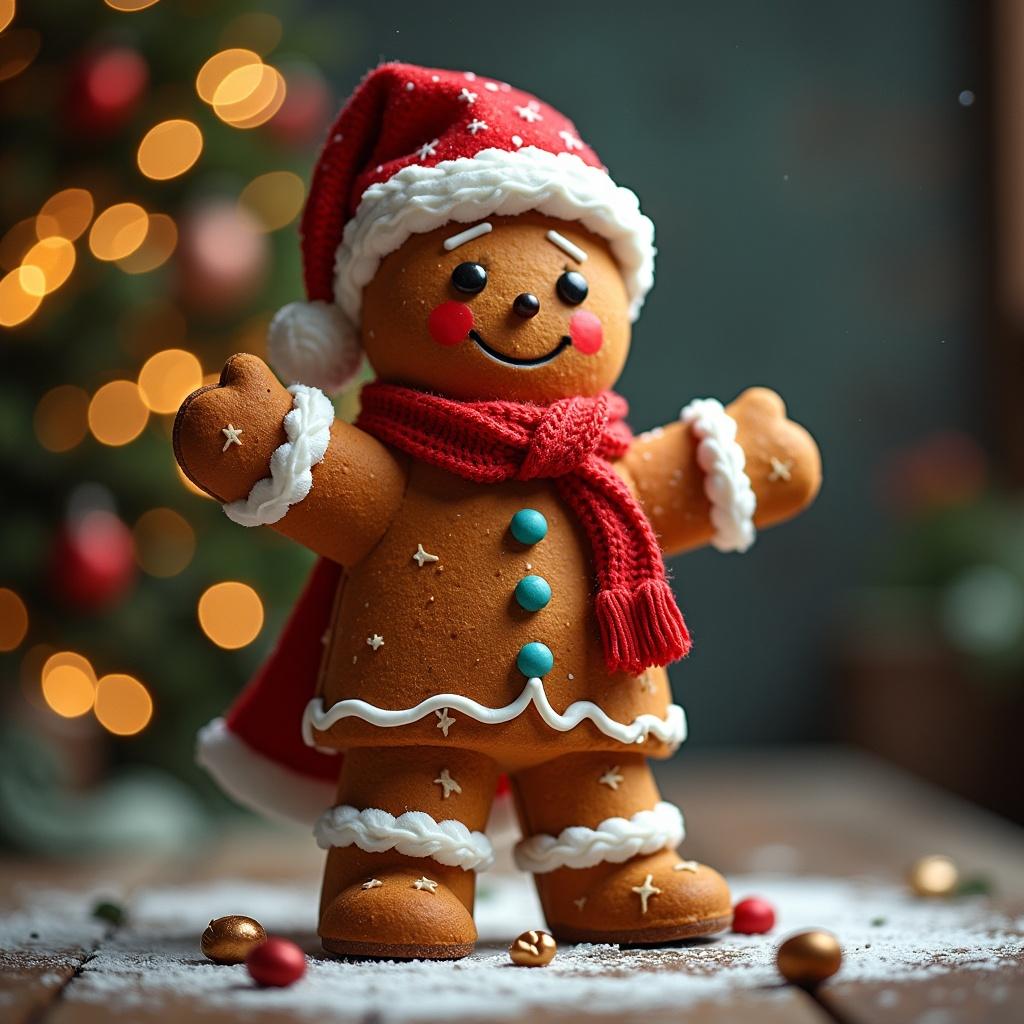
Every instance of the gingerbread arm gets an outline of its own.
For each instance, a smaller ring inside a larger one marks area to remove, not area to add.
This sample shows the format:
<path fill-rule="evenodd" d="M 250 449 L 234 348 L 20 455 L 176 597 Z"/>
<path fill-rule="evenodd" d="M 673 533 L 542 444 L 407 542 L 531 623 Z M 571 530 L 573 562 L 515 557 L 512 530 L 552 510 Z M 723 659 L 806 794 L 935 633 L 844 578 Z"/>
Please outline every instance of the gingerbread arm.
<path fill-rule="evenodd" d="M 228 359 L 218 383 L 195 391 L 182 405 L 174 422 L 174 453 L 185 475 L 223 505 L 229 517 L 243 525 L 269 525 L 321 555 L 348 567 L 358 563 L 380 540 L 401 503 L 406 481 L 406 468 L 388 449 L 364 432 L 335 418 L 329 400 L 317 389 L 283 387 L 261 359 L 243 353 Z"/>
<path fill-rule="evenodd" d="M 745 541 L 741 539 L 744 525 L 730 520 L 717 529 L 712 518 L 712 503 L 708 496 L 709 472 L 701 463 L 711 467 L 718 439 L 710 438 L 711 448 L 700 457 L 701 423 L 680 421 L 639 436 L 622 461 L 666 554 L 672 555 L 710 543 L 728 549 L 742 550 L 753 536 L 751 525 L 759 529 L 780 523 L 798 514 L 814 500 L 821 483 L 821 457 L 815 441 L 803 427 L 787 418 L 783 399 L 767 388 L 751 388 L 742 394 L 724 410 L 737 426 L 735 440 L 745 457 L 744 472 L 755 501 L 745 502 L 743 474 L 717 483 L 721 489 L 719 518 L 729 520 L 730 503 L 736 512 L 757 502 Z"/>

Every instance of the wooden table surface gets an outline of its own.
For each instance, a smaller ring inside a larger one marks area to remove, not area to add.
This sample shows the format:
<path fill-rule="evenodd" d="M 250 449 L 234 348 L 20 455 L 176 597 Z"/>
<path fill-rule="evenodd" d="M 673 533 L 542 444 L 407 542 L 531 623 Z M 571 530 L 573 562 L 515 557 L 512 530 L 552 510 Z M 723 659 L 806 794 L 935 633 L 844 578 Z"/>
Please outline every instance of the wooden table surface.
<path fill-rule="evenodd" d="M 1024 1020 L 1024 832 L 865 756 L 839 747 L 708 755 L 684 754 L 660 774 L 666 796 L 684 808 L 689 836 L 681 852 L 726 871 L 738 897 L 758 891 L 779 908 L 779 926 L 769 937 L 732 936 L 655 951 L 594 947 L 561 948 L 554 964 L 540 972 L 510 968 L 503 949 L 518 930 L 541 922 L 521 878 L 499 872 L 484 880 L 478 912 L 482 941 L 477 955 L 457 965 L 349 964 L 316 956 L 315 898 L 321 855 L 307 835 L 258 828 L 234 829 L 185 855 L 138 857 L 103 863 L 0 861 L 0 1022 L 212 1021 L 427 1021 L 528 1019 L 539 1024 L 598 1016 L 619 1020 L 729 1022 L 970 1024 Z M 198 937 L 210 916 L 246 912 L 302 943 L 313 956 L 306 979 L 288 990 L 255 989 L 242 968 L 215 967 L 199 956 Z M 772 965 L 775 947 L 788 931 L 814 925 L 833 929 L 844 944 L 844 970 L 813 994 L 780 983 Z M 932 851 L 950 854 L 968 874 L 988 878 L 994 895 L 935 902 L 912 897 L 901 880 L 907 864 Z M 104 893 L 117 897 L 129 913 L 119 928 L 90 918 L 89 909 Z"/>

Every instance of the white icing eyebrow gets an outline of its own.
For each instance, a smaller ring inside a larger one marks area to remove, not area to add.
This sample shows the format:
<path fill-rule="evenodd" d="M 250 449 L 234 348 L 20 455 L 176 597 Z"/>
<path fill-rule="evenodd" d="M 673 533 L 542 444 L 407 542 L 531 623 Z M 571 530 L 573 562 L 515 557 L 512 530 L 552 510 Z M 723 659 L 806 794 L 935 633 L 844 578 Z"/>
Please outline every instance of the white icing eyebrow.
<path fill-rule="evenodd" d="M 489 233 L 493 230 L 492 224 L 488 222 L 483 222 L 450 237 L 443 242 L 443 246 L 446 251 L 451 251 L 463 244 Z"/>
<path fill-rule="evenodd" d="M 559 233 L 553 230 L 549 230 L 546 235 L 547 239 L 567 254 L 578 262 L 583 263 L 587 258 L 587 253 L 568 239 Z"/>

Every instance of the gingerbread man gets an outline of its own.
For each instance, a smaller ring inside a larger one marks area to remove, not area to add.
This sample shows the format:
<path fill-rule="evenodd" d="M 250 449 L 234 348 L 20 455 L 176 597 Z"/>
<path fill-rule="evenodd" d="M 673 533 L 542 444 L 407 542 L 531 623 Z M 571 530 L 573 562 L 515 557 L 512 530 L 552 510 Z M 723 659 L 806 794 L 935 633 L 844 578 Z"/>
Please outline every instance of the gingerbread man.
<path fill-rule="evenodd" d="M 173 442 L 182 470 L 243 526 L 267 525 L 315 551 L 322 560 L 271 661 L 227 718 L 202 735 L 200 757 L 238 798 L 295 817 L 316 817 L 315 836 L 327 853 L 319 931 L 325 949 L 339 955 L 456 959 L 472 950 L 475 876 L 494 859 L 485 826 L 500 777 L 508 776 L 522 835 L 514 853 L 519 868 L 533 873 L 549 927 L 560 939 L 655 944 L 717 932 L 731 923 L 730 891 L 718 872 L 675 853 L 684 835 L 682 813 L 660 798 L 648 761 L 670 756 L 686 736 L 683 710 L 673 703 L 664 665 L 687 654 L 690 638 L 666 578 L 663 557 L 711 543 L 723 551 L 748 549 L 758 529 L 789 518 L 811 503 L 821 482 L 818 449 L 771 390 L 750 389 L 726 407 L 711 399 L 689 402 L 678 421 L 634 439 L 625 423 L 626 403 L 611 390 L 628 356 L 631 326 L 653 281 L 653 229 L 632 192 L 616 185 L 570 121 L 550 106 L 504 83 L 468 74 L 386 63 L 369 74 L 338 117 L 316 168 L 302 225 L 308 303 L 287 306 L 270 327 L 270 354 L 288 389 L 253 355 L 229 359 L 219 382 L 188 397 L 178 414 Z M 365 353 L 378 379 L 364 387 L 356 425 L 341 422 L 325 394 L 351 379 Z"/>

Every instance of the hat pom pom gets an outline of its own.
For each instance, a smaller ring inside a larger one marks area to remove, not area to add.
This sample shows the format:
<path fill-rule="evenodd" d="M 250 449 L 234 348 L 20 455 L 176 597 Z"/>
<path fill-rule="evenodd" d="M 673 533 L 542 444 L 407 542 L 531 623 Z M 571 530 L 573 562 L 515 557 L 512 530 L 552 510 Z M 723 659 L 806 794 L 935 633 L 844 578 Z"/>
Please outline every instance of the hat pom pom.
<path fill-rule="evenodd" d="M 321 301 L 291 303 L 283 307 L 272 320 L 268 332 L 268 351 L 271 363 L 280 376 L 289 383 L 300 383 L 316 387 L 330 393 L 340 391 L 354 379 L 360 368 L 363 356 L 357 329 L 336 304 Z"/>

